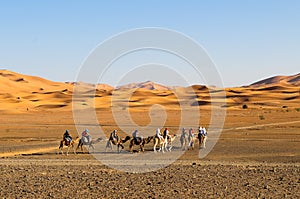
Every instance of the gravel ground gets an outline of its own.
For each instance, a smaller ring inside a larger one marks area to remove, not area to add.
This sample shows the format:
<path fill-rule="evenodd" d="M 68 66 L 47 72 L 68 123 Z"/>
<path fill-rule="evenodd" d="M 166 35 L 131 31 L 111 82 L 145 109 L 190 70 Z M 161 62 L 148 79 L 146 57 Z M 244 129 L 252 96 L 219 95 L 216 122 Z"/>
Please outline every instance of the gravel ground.
<path fill-rule="evenodd" d="M 3 198 L 300 198 L 300 166 L 291 164 L 224 164 L 216 162 L 186 161 L 178 161 L 168 167 L 155 171 L 141 174 L 137 173 L 128 173 L 115 170 L 103 165 L 96 161 L 88 159 L 84 160 L 40 159 L 26 157 L 24 158 L 9 158 L 1 159 L 0 168 L 0 197 Z"/>

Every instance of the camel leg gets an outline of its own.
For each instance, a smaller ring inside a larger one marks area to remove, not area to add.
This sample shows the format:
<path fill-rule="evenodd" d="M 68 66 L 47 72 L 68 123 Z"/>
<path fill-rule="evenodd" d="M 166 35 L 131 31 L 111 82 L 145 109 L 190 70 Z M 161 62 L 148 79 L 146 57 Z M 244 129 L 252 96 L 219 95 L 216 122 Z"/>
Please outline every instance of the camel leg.
<path fill-rule="evenodd" d="M 76 152 L 80 147 L 81 151 L 82 153 L 83 151 L 83 146 L 82 148 L 83 144 L 80 140 L 76 148 Z"/>
<path fill-rule="evenodd" d="M 63 148 L 59 148 L 59 154 L 60 152 L 63 156 Z"/>
<path fill-rule="evenodd" d="M 80 139 L 81 143 L 80 147 L 81 149 L 82 154 L 83 152 L 83 143 Z"/>
<path fill-rule="evenodd" d="M 167 153 L 168 152 L 167 145 L 168 147 L 168 142 L 167 137 L 164 141 L 164 149 Z"/>
<path fill-rule="evenodd" d="M 66 155 L 68 156 L 69 149 L 70 147 L 68 145 Z"/>
<path fill-rule="evenodd" d="M 124 148 L 124 147 L 122 143 L 119 143 L 120 148 L 121 146 L 120 153 Z"/>
<path fill-rule="evenodd" d="M 163 144 L 159 143 L 159 147 L 158 152 L 161 152 L 162 150 L 162 145 Z"/>
<path fill-rule="evenodd" d="M 181 141 L 181 149 L 184 150 L 184 142 L 181 138 L 180 143 Z"/>
<path fill-rule="evenodd" d="M 168 151 L 167 146 L 168 145 L 167 140 L 166 140 L 164 144 L 164 147 L 166 151 Z"/>
<path fill-rule="evenodd" d="M 110 140 L 108 140 L 106 146 L 105 150 L 107 151 L 107 147 L 108 149 L 110 147 L 112 151 L 112 148 Z"/>
<path fill-rule="evenodd" d="M 113 144 L 110 140 L 109 145 L 112 151 L 113 149 Z"/>
<path fill-rule="evenodd" d="M 70 147 L 71 147 L 74 153 L 75 154 L 76 154 L 76 150 L 74 145 L 74 141 L 73 143 L 71 143 Z"/>
<path fill-rule="evenodd" d="M 129 150 L 132 154 L 133 152 L 133 145 L 131 144 L 130 143 Z"/>
<path fill-rule="evenodd" d="M 60 142 L 59 150 L 58 155 L 59 153 L 63 154 L 63 149 L 62 151 L 63 147 L 63 141 Z"/>
<path fill-rule="evenodd" d="M 124 147 L 122 143 L 121 142 L 118 146 L 122 148 L 120 149 L 119 150 L 119 154 L 122 150 L 123 148 L 124 150 Z"/>
<path fill-rule="evenodd" d="M 199 138 L 199 149 L 203 148 L 203 145 L 202 147 L 204 139 L 202 136 Z"/>
<path fill-rule="evenodd" d="M 106 151 L 109 147 L 112 151 L 111 146 L 111 142 L 108 140 L 107 142 L 106 149 Z"/>
<path fill-rule="evenodd" d="M 158 142 L 159 146 L 159 150 L 157 151 L 162 152 L 160 151 L 164 152 L 163 149 L 163 143 L 160 139 Z"/>
<path fill-rule="evenodd" d="M 63 154 L 63 152 L 60 146 L 59 149 L 58 154 L 61 154 L 59 153 Z"/>
<path fill-rule="evenodd" d="M 164 143 L 160 143 L 160 147 L 158 151 L 160 152 L 161 150 L 163 154 L 164 152 Z"/>
<path fill-rule="evenodd" d="M 157 142 L 155 142 L 153 149 L 156 154 L 157 151 L 156 150 Z"/>
<path fill-rule="evenodd" d="M 80 140 L 76 148 L 76 150 L 78 150 L 81 144 L 81 140 Z"/>
<path fill-rule="evenodd" d="M 206 138 L 207 140 L 206 135 L 203 140 L 203 147 L 205 150 L 206 146 Z"/>
<path fill-rule="evenodd" d="M 168 145 L 170 145 L 169 150 L 168 148 L 169 152 L 171 152 L 172 146 L 172 142 Z"/>
<path fill-rule="evenodd" d="M 93 145 L 91 144 L 90 143 L 89 148 L 91 147 L 93 151 L 91 152 L 94 153 L 94 149 L 95 149 Z"/>

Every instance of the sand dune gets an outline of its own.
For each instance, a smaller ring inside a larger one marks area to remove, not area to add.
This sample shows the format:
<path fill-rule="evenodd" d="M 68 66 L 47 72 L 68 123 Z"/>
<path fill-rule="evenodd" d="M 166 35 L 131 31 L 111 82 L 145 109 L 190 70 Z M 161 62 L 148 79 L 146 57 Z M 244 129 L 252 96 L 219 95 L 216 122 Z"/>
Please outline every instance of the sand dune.
<path fill-rule="evenodd" d="M 273 84 L 290 84 L 295 86 L 299 86 L 300 84 L 300 73 L 295 75 L 289 76 L 276 76 L 265 79 L 254 83 L 249 86 L 252 86 L 256 87 L 263 86 Z"/>
<path fill-rule="evenodd" d="M 117 87 L 120 89 L 125 88 L 134 89 L 139 88 L 143 88 L 149 90 L 170 90 L 170 87 L 165 86 L 160 84 L 155 83 L 151 81 L 145 81 L 147 82 L 137 83 L 133 83 L 122 86 Z"/>
<path fill-rule="evenodd" d="M 194 85 L 187 87 L 179 87 L 173 88 L 165 86 L 149 81 L 141 83 L 135 83 L 121 86 L 116 89 L 106 84 L 102 84 L 94 85 L 81 82 L 75 83 L 65 82 L 67 83 L 58 82 L 54 82 L 38 77 L 24 75 L 6 70 L 0 70 L 0 81 L 1 85 L 0 96 L 0 101 L 2 105 L 0 110 L 4 111 L 6 110 L 18 112 L 26 111 L 57 110 L 55 109 L 71 110 L 71 105 L 72 101 L 76 102 L 83 108 L 90 108 L 88 101 L 94 98 L 95 102 L 95 109 L 110 109 L 113 102 L 114 106 L 134 108 L 135 111 L 141 108 L 148 108 L 155 104 L 159 104 L 163 106 L 167 109 L 177 107 L 182 103 L 193 108 L 197 107 L 208 108 L 216 104 L 210 102 L 226 102 L 225 107 L 230 108 L 241 109 L 244 104 L 251 108 L 277 108 L 282 106 L 299 108 L 300 96 L 300 91 L 299 87 L 300 79 L 300 74 L 289 76 L 278 76 L 259 81 L 249 86 L 221 89 L 208 87 L 203 85 Z M 74 85 L 76 85 L 78 95 L 73 100 Z"/>

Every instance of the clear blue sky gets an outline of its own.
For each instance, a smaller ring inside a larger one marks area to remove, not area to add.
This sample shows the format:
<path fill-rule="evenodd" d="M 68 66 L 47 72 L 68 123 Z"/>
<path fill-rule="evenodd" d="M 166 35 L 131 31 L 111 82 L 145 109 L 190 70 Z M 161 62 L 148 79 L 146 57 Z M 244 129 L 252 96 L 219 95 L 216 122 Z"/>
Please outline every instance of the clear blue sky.
<path fill-rule="evenodd" d="M 260 79 L 275 75 L 287 75 L 300 73 L 300 0 L 251 0 L 241 1 L 237 0 L 215 1 L 160 1 L 156 0 L 148 1 L 70 1 L 47 0 L 43 1 L 34 0 L 0 0 L 0 67 L 21 73 L 39 76 L 56 81 L 74 81 L 80 66 L 86 57 L 98 44 L 111 36 L 123 31 L 135 28 L 150 27 L 159 27 L 177 30 L 191 37 L 203 46 L 214 61 L 222 76 L 225 86 L 233 86 L 246 85 Z M 196 79 L 192 83 L 202 83 Z M 110 83 L 108 79 L 106 83 Z"/>

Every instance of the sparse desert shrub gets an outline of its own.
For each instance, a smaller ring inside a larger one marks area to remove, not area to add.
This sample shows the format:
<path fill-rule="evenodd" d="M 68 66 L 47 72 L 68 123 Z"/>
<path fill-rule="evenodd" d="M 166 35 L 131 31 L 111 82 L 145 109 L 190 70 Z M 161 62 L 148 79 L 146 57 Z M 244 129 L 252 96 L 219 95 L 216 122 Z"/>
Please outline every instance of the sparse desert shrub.
<path fill-rule="evenodd" d="M 266 119 L 265 118 L 264 115 L 259 115 L 259 119 L 262 120 Z"/>
<path fill-rule="evenodd" d="M 281 107 L 283 108 L 287 108 L 289 107 L 285 105 L 283 106 Z"/>
<path fill-rule="evenodd" d="M 242 107 L 243 109 L 247 109 L 248 107 L 245 103 Z"/>
<path fill-rule="evenodd" d="M 296 108 L 294 109 L 298 112 L 300 112 L 300 108 Z"/>

